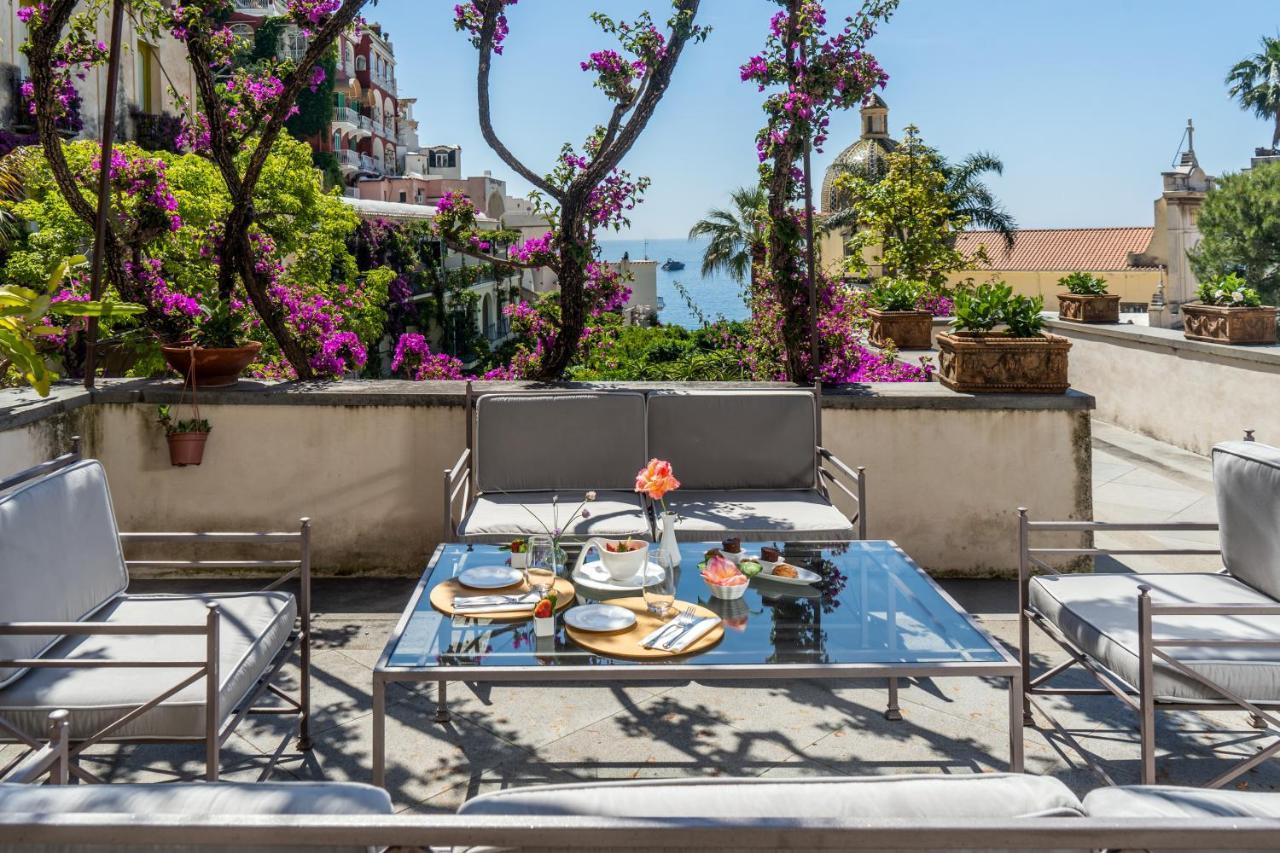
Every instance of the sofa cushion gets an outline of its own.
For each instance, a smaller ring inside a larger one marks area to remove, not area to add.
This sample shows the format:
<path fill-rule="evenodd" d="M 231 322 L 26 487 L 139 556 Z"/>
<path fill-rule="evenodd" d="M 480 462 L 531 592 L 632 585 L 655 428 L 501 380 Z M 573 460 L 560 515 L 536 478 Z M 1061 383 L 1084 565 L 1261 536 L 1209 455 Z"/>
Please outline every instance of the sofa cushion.
<path fill-rule="evenodd" d="M 1081 803 L 1065 785 L 1055 778 L 1020 774 L 994 773 L 965 775 L 931 775 L 915 774 L 875 777 L 789 779 L 672 779 L 521 787 L 491 792 L 467 801 L 458 809 L 461 815 L 573 815 L 670 818 L 715 816 L 725 818 L 929 818 L 1010 818 L 1036 816 L 1078 816 L 1084 813 Z"/>
<path fill-rule="evenodd" d="M 637 392 L 586 392 L 580 393 L 523 394 L 489 394 L 479 397 L 476 408 L 476 467 L 477 489 L 481 492 L 632 490 L 636 472 L 645 465 L 644 396 Z M 562 494 L 563 499 L 582 496 Z"/>
<path fill-rule="evenodd" d="M 683 541 L 717 541 L 729 532 L 746 539 L 765 540 L 780 539 L 817 541 L 855 538 L 854 524 L 816 490 L 783 490 L 703 491 L 682 489 L 667 496 L 667 508 L 677 514 L 677 538 Z"/>
<path fill-rule="evenodd" d="M 693 490 L 756 489 L 774 490 L 815 488 L 816 482 L 816 421 L 814 396 L 810 391 L 789 389 L 783 390 L 703 391 L 664 390 L 651 392 L 648 398 L 648 434 L 649 456 L 670 461 L 683 488 Z"/>
<path fill-rule="evenodd" d="M 77 621 L 97 610 L 126 588 L 128 579 L 105 473 L 97 460 L 82 460 L 48 475 L 0 493 L 0 615 L 0 622 Z M 35 658 L 59 640 L 56 636 L 0 636 L 0 659 Z M 23 675 L 21 670 L 0 668 L 0 688 Z"/>
<path fill-rule="evenodd" d="M 1030 603 L 1084 651 L 1134 687 L 1139 679 L 1137 603 L 1140 585 L 1150 585 L 1153 603 L 1275 605 L 1274 601 L 1253 588 L 1226 574 L 1086 574 L 1037 577 L 1030 582 Z M 1186 666 L 1249 700 L 1280 701 L 1280 616 L 1162 616 L 1153 618 L 1154 638 L 1274 640 L 1274 645 L 1235 647 L 1171 647 L 1166 650 Z M 1156 659 L 1156 697 L 1175 700 L 1221 700 L 1222 696 Z"/>
<path fill-rule="evenodd" d="M 1238 817 L 1280 818 L 1280 792 L 1252 792 L 1151 785 L 1144 786 L 1101 787 L 1090 792 L 1084 799 L 1085 814 L 1094 818 L 1155 818 Z"/>
<path fill-rule="evenodd" d="M 220 604 L 220 724 L 266 670 L 293 630 L 296 613 L 294 597 L 282 591 L 205 595 L 121 595 L 89 619 L 94 622 L 136 624 L 204 624 L 207 602 Z M 33 737 L 45 733 L 48 713 L 56 709 L 69 709 L 72 738 L 84 738 L 176 685 L 192 672 L 191 668 L 159 668 L 37 669 L 0 691 L 0 716 Z M 122 636 L 67 637 L 45 653 L 48 658 L 119 660 L 202 660 L 205 656 L 204 636 Z M 201 739 L 205 736 L 205 679 L 200 679 L 111 734 L 113 740 L 160 738 L 168 740 Z"/>
<path fill-rule="evenodd" d="M 1255 442 L 1225 442 L 1214 447 L 1212 454 L 1213 472 L 1220 527 L 1220 539 L 1224 564 L 1232 575 L 1274 598 L 1280 598 L 1280 449 Z"/>
<path fill-rule="evenodd" d="M 581 494 L 561 495 L 558 510 L 553 510 L 553 493 L 526 492 L 517 494 L 491 494 L 479 496 L 459 527 L 459 536 L 466 541 L 484 543 L 505 543 L 518 536 L 544 534 L 555 526 L 557 516 L 562 524 L 579 504 Z M 625 536 L 647 537 L 651 530 L 642 508 L 640 496 L 633 492 L 597 492 L 596 500 L 586 505 L 590 514 L 586 519 L 578 518 L 566 531 L 569 536 L 582 539 L 592 536 L 620 537 Z"/>
<path fill-rule="evenodd" d="M 387 792 L 368 784 L 313 782 L 263 783 L 131 784 L 47 786 L 0 784 L 0 814 L 83 814 L 186 815 L 390 815 L 394 811 Z M 199 850 L 205 853 L 216 851 L 362 851 L 367 848 L 317 847 L 265 847 L 193 845 L 189 846 L 95 845 L 93 851 Z M 16 851 L 62 851 L 88 849 L 72 845 L 27 845 L 4 848 Z"/>

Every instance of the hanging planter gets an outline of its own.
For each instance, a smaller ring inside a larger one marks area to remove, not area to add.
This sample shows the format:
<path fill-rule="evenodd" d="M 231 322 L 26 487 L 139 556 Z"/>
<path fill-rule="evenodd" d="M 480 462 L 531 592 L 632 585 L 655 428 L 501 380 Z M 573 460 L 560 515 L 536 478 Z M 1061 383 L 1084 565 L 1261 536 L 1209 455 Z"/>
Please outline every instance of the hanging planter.
<path fill-rule="evenodd" d="M 184 383 L 176 406 L 180 408 L 187 385 L 191 384 L 191 401 L 192 417 L 188 419 L 180 419 L 175 416 L 175 408 L 164 404 L 158 408 L 158 421 L 164 428 L 168 445 L 171 465 L 181 467 L 201 464 L 205 447 L 211 428 L 209 421 L 200 417 L 196 395 L 195 385 L 189 377 Z"/>

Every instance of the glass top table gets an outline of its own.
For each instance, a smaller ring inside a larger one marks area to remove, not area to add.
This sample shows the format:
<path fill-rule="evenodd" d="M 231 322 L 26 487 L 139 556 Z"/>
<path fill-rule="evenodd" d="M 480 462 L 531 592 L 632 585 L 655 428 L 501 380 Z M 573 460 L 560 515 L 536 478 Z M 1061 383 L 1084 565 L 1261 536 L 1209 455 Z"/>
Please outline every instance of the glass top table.
<path fill-rule="evenodd" d="M 898 678 L 961 676 L 1000 678 L 1009 680 L 1011 766 L 1021 768 L 1021 666 L 892 541 L 857 541 L 835 543 L 776 544 L 786 560 L 822 576 L 813 586 L 786 585 L 764 578 L 754 578 L 743 598 L 730 602 L 713 597 L 697 569 L 705 551 L 719 543 L 681 543 L 681 564 L 676 570 L 676 596 L 679 601 L 698 603 L 718 614 L 724 622 L 724 638 L 707 650 L 659 661 L 638 661 L 607 657 L 578 647 L 565 633 L 563 619 L 558 617 L 554 637 L 535 637 L 532 622 L 497 622 L 477 616 L 457 617 L 438 612 L 429 602 L 430 590 L 469 567 L 506 564 L 508 555 L 492 545 L 443 544 L 437 549 L 374 669 L 374 746 L 375 784 L 382 784 L 385 686 L 394 681 L 438 681 L 437 721 L 447 721 L 447 685 L 449 681 L 504 682 L 607 681 L 750 679 L 760 680 L 886 678 L 889 687 L 887 717 L 898 720 Z M 577 604 L 640 595 L 638 590 L 609 593 L 577 584 Z M 758 552 L 755 543 L 744 543 L 745 550 Z"/>

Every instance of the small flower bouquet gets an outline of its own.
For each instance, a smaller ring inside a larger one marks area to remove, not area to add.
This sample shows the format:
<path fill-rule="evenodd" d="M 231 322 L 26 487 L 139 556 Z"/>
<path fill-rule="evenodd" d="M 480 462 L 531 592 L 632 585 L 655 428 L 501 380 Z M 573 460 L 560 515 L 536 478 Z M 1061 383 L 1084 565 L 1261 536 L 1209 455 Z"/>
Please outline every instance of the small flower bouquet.
<path fill-rule="evenodd" d="M 553 592 L 540 600 L 535 607 L 533 615 L 535 637 L 549 637 L 554 635 L 555 629 L 555 615 L 557 600 L 557 595 Z"/>

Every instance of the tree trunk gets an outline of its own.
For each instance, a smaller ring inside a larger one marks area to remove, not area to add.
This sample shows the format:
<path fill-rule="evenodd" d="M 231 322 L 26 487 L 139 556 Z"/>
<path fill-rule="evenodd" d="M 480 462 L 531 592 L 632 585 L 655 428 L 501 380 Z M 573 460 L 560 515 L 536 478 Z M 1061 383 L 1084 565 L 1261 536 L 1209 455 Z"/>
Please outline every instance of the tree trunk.
<path fill-rule="evenodd" d="M 585 266 L 589 251 L 589 242 L 582 244 L 579 235 L 583 229 L 578 211 L 568 203 L 561 211 L 560 260 L 558 273 L 560 317 L 557 333 L 550 349 L 543 354 L 538 372 L 534 378 L 540 381 L 554 381 L 561 378 L 575 357 L 586 321 Z"/>
<path fill-rule="evenodd" d="M 1280 110 L 1277 110 L 1274 120 L 1274 129 L 1271 147 L 1274 152 L 1280 145 Z"/>
<path fill-rule="evenodd" d="M 231 272 L 238 271 L 250 300 L 263 323 L 278 343 L 284 356 L 293 367 L 299 379 L 307 380 L 315 377 L 306 353 L 296 336 L 292 334 L 285 324 L 281 309 L 258 280 L 253 253 L 247 230 L 240 230 L 233 240 L 228 240 L 230 255 L 223 254 L 224 267 L 220 272 L 220 280 L 227 272 L 227 264 L 235 262 Z"/>

